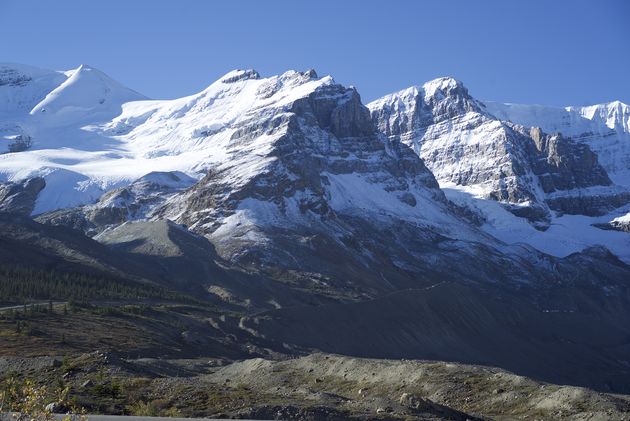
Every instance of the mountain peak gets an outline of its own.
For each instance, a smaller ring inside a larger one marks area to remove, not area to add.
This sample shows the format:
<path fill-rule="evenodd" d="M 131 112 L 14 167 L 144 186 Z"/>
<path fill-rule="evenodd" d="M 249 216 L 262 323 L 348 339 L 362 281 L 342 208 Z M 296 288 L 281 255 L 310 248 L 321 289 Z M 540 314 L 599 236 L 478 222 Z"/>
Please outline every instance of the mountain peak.
<path fill-rule="evenodd" d="M 95 77 L 96 76 L 106 79 L 112 79 L 108 75 L 96 68 L 84 63 L 82 63 L 76 68 L 61 72 L 69 78 L 74 76 L 78 77 L 83 74 L 89 74 L 93 73 Z"/>
<path fill-rule="evenodd" d="M 236 69 L 227 73 L 218 80 L 224 84 L 228 84 L 244 80 L 255 80 L 260 79 L 260 74 L 256 70 L 252 69 Z"/>
<path fill-rule="evenodd" d="M 0 63 L 0 86 L 14 82 L 18 82 L 22 79 L 31 79 L 57 73 L 51 70 L 35 67 L 33 66 L 15 63 Z"/>
<path fill-rule="evenodd" d="M 50 92 L 66 80 L 67 76 L 60 72 L 17 63 L 0 63 L 0 114 L 18 114 L 27 113 Z"/>
<path fill-rule="evenodd" d="M 120 110 L 120 104 L 131 101 L 146 99 L 144 96 L 122 85 L 101 71 L 86 64 L 82 64 L 73 71 L 66 72 L 67 79 L 48 94 L 43 100 L 33 107 L 30 114 L 35 115 L 44 113 L 57 115 L 61 113 L 75 116 L 95 111 L 106 111 L 116 112 Z"/>
<path fill-rule="evenodd" d="M 305 72 L 304 73 L 305 75 L 315 79 L 319 78 L 318 77 L 318 75 L 314 68 L 310 68 L 312 69 L 309 69 Z"/>
<path fill-rule="evenodd" d="M 463 83 L 451 77 L 441 77 L 436 79 L 429 81 L 423 84 L 422 88 L 425 93 L 425 96 L 429 97 L 433 97 L 441 93 L 448 96 L 454 91 L 464 91 L 467 95 L 467 90 L 464 86 Z"/>

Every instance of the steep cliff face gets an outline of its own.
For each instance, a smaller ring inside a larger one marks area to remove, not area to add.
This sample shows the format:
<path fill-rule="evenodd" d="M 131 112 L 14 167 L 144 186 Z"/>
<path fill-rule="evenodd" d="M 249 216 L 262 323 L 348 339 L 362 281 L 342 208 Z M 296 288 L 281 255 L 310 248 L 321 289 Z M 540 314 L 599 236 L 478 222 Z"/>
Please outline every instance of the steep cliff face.
<path fill-rule="evenodd" d="M 545 131 L 551 133 L 559 132 L 566 136 L 589 146 L 598 156 L 598 160 L 615 183 L 626 186 L 630 186 L 630 106 L 619 101 L 588 106 L 553 107 L 539 105 L 507 104 L 492 102 L 484 102 L 485 110 L 503 120 L 510 121 L 528 127 L 540 127 Z"/>
<path fill-rule="evenodd" d="M 612 189 L 605 192 L 602 188 L 612 184 L 606 172 L 598 162 L 597 155 L 586 145 L 577 143 L 559 134 L 550 135 L 537 128 L 531 129 L 500 120 L 488 112 L 485 105 L 471 97 L 465 87 L 459 82 L 449 78 L 441 78 L 382 98 L 368 105 L 375 125 L 391 139 L 397 139 L 411 146 L 423 159 L 440 183 L 474 187 L 482 197 L 500 201 L 509 210 L 518 216 L 527 217 L 537 228 L 546 229 L 551 219 L 550 209 L 573 214 L 601 215 L 627 202 L 627 193 Z M 600 199 L 594 200 L 586 189 L 600 187 Z"/>
<path fill-rule="evenodd" d="M 45 186 L 45 182 L 43 178 L 36 177 L 19 182 L 10 182 L 0 184 L 0 212 L 14 213 L 26 216 L 30 215 L 34 208 L 37 197 L 40 192 Z"/>
<path fill-rule="evenodd" d="M 599 165 L 597 155 L 590 150 L 586 145 L 573 143 L 561 134 L 550 135 L 545 133 L 539 128 L 534 127 L 528 131 L 519 126 L 514 128 L 523 134 L 531 138 L 535 147 L 528 155 L 534 157 L 530 161 L 533 173 L 538 176 L 539 182 L 544 192 L 549 193 L 555 191 L 568 190 L 578 188 L 583 188 L 596 185 L 607 186 L 613 184 L 604 169 Z M 526 143 L 525 146 L 531 148 L 531 143 Z"/>
<path fill-rule="evenodd" d="M 524 165 L 527 156 L 518 143 L 519 137 L 513 130 L 483 112 L 479 103 L 472 98 L 462 84 L 450 78 L 443 78 L 387 96 L 368 105 L 375 125 L 391 139 L 398 139 L 413 148 L 423 159 L 439 181 L 467 186 L 474 185 L 483 187 L 486 197 L 512 204 L 530 204 L 534 207 L 541 207 L 536 192 L 532 187 L 529 175 Z M 542 208 L 539 213 L 544 217 Z"/>
<path fill-rule="evenodd" d="M 404 145 L 388 142 L 373 129 L 368 110 L 362 104 L 356 90 L 335 84 L 329 79 L 316 80 L 304 79 L 304 75 L 296 73 L 290 79 L 287 74 L 280 76 L 279 94 L 268 96 L 272 100 L 282 100 L 285 86 L 295 84 L 295 78 L 303 79 L 298 89 L 308 88 L 289 103 L 268 102 L 267 106 L 254 108 L 257 118 L 247 118 L 233 125 L 231 138 L 225 145 L 224 153 L 236 155 L 239 159 L 228 159 L 219 169 L 213 170 L 192 189 L 186 192 L 185 209 L 178 217 L 181 221 L 205 232 L 213 231 L 209 221 L 223 218 L 226 212 L 235 213 L 244 200 L 252 199 L 301 215 L 307 211 L 321 218 L 333 217 L 335 211 L 364 206 L 368 212 L 377 211 L 366 206 L 374 201 L 394 199 L 387 207 L 394 214 L 422 219 L 421 213 L 413 210 L 419 201 L 429 209 L 445 205 L 446 201 L 434 178 L 419 159 Z M 352 190 L 353 184 L 355 189 L 365 186 L 377 190 L 382 197 L 371 197 Z M 264 86 L 273 81 L 259 81 Z M 247 170 L 247 178 L 242 175 Z M 241 181 L 234 185 L 233 180 Z"/>
<path fill-rule="evenodd" d="M 276 271 L 292 281 L 312 286 L 343 280 L 341 289 L 354 288 L 365 292 L 392 288 L 392 284 L 406 284 L 413 278 L 399 271 L 402 266 L 414 272 L 428 263 L 404 251 L 404 242 L 398 244 L 395 230 L 407 227 L 418 236 L 413 241 L 427 245 L 427 241 L 449 240 L 445 236 L 482 239 L 484 235 L 469 224 L 445 198 L 433 176 L 413 151 L 399 142 L 390 142 L 374 129 L 367 108 L 362 105 L 357 90 L 336 84 L 329 78 L 317 78 L 311 73 L 290 72 L 274 78 L 236 81 L 242 88 L 228 87 L 234 95 L 249 96 L 253 92 L 256 98 L 242 97 L 237 102 L 255 104 L 264 98 L 264 104 L 243 110 L 239 119 L 231 122 L 229 139 L 218 133 L 211 135 L 225 140 L 219 155 L 231 156 L 191 188 L 175 196 L 154 213 L 154 217 L 173 219 L 208 237 L 225 260 L 252 268 Z M 221 108 L 221 101 L 234 101 L 220 94 L 213 104 Z M 435 277 L 427 272 L 426 281 Z"/>

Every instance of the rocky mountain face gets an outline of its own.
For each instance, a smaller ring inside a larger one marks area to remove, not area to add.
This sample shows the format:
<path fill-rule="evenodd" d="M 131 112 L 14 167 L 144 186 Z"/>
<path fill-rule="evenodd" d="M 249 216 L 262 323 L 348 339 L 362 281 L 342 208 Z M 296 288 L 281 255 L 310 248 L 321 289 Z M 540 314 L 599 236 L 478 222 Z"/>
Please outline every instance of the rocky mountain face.
<path fill-rule="evenodd" d="M 74 208 L 62 209 L 40 215 L 36 218 L 39 222 L 70 227 L 84 232 L 88 235 L 92 236 L 110 227 L 114 227 L 128 221 L 140 220 L 150 218 L 154 209 L 165 202 L 172 196 L 194 184 L 196 180 L 180 172 L 154 172 L 146 175 L 126 186 L 113 189 L 103 194 L 96 203 Z"/>
<path fill-rule="evenodd" d="M 32 149 L 0 155 L 0 174 L 5 178 L 41 174 L 47 185 L 37 197 L 37 184 L 9 186 L 4 206 L 35 214 L 38 222 L 6 216 L 6 240 L 53 261 L 80 257 L 80 263 L 124 276 L 127 269 L 135 278 L 186 291 L 223 309 L 248 315 L 229 326 L 264 348 L 296 353 L 314 349 L 373 356 L 362 351 L 373 346 L 381 355 L 459 360 L 503 366 L 557 379 L 620 389 L 628 385 L 611 374 L 625 367 L 621 358 L 630 336 L 628 243 L 627 232 L 592 227 L 591 222 L 607 222 L 628 200 L 623 186 L 615 185 L 589 146 L 559 134 L 500 120 L 467 93 L 462 84 L 446 77 L 363 106 L 358 92 L 310 70 L 263 78 L 254 70 L 233 70 L 198 94 L 170 101 L 125 101 L 125 95 L 134 95 L 93 69 L 81 67 L 28 113 L 16 111 L 14 119 L 30 129 L 34 141 Z M 513 350 L 532 350 L 540 345 L 549 356 L 542 371 L 522 352 L 506 357 Z M 594 366 L 606 374 L 572 376 L 568 367 Z M 575 216 L 592 231 L 557 231 Z M 579 238 L 568 247 L 544 254 L 548 245 L 564 245 L 569 234 Z M 342 341 L 333 346 L 330 338 L 355 336 L 357 345 Z M 83 113 L 65 112 L 74 102 L 86 105 Z M 300 338 L 302 324 L 321 334 Z M 571 364 L 560 364 L 568 351 L 577 353 Z M 60 133 L 72 140 L 69 148 L 59 146 Z M 501 225 L 517 236 L 507 238 L 496 228 Z M 102 96 L 103 85 L 121 94 Z M 598 328 L 581 329 L 586 320 Z M 14 260 L 10 247 L 0 251 Z M 452 349 L 475 349 L 470 355 Z M 504 342 L 494 348 L 492 338 Z M 91 253 L 78 253 L 84 245 Z"/>
<path fill-rule="evenodd" d="M 515 286 L 530 279 L 557 279 L 562 277 L 545 267 L 554 260 L 530 249 L 512 249 L 476 227 L 477 215 L 448 201 L 432 174 L 413 150 L 398 139 L 384 136 L 376 129 L 356 90 L 336 84 L 330 77 L 320 78 L 313 72 L 291 72 L 265 79 L 253 71 L 232 71 L 202 93 L 182 102 L 145 105 L 152 108 L 149 119 L 127 117 L 126 132 L 134 139 L 152 127 L 156 147 L 183 148 L 181 144 L 168 145 L 174 132 L 161 129 L 162 124 L 193 135 L 197 150 L 223 158 L 214 166 L 210 156 L 197 161 L 209 169 L 198 183 L 160 183 L 151 175 L 105 194 L 96 204 L 39 215 L 38 221 L 77 228 L 92 235 L 134 219 L 172 220 L 209 239 L 222 261 L 280 280 L 295 290 L 306 289 L 328 296 L 350 300 L 459 277 L 473 283 L 501 282 Z M 529 148 L 554 158 L 564 146 L 563 139 L 538 133 Z M 548 191 L 584 182 L 585 176 L 559 170 L 549 180 Z M 442 119 L 478 105 L 462 95 L 455 105 L 446 100 L 436 105 Z M 141 232 L 127 229 L 126 242 Z M 506 125 L 513 135 L 530 136 Z M 504 194 L 522 195 L 519 190 L 504 189 Z M 200 281 L 212 289 L 212 283 L 202 276 Z M 230 293 L 230 286 L 221 286 L 221 294 Z M 119 118 L 107 131 L 123 124 Z M 174 176 L 163 173 L 159 180 Z M 155 117 L 169 114 L 170 120 Z M 605 173 L 599 177 L 606 183 Z"/>
<path fill-rule="evenodd" d="M 37 177 L 18 182 L 11 182 L 0 184 L 0 212 L 15 213 L 28 216 L 32 213 L 38 195 L 45 186 L 45 182 L 43 178 Z"/>
<path fill-rule="evenodd" d="M 600 228 L 610 230 L 615 230 L 630 233 L 630 213 L 617 217 L 611 220 L 597 225 Z"/>
<path fill-rule="evenodd" d="M 409 149 L 400 144 L 387 142 L 373 129 L 368 110 L 362 105 L 357 91 L 333 83 L 330 79 L 311 79 L 313 75 L 294 73 L 280 76 L 280 84 L 272 79 L 261 81 L 263 95 L 272 99 L 283 99 L 287 85 L 294 89 L 296 82 L 305 88 L 303 94 L 287 103 L 270 102 L 267 106 L 246 111 L 243 122 L 234 127 L 230 141 L 225 147 L 226 154 L 237 155 L 217 170 L 212 170 L 195 186 L 168 203 L 160 212 L 167 217 L 172 217 L 199 232 L 221 238 L 221 225 L 236 226 L 238 230 L 255 232 L 266 227 L 315 226 L 335 221 L 337 213 L 379 213 L 435 225 L 434 214 L 441 209 L 446 209 L 448 205 L 433 176 Z M 252 169 L 243 164 L 256 160 L 260 163 Z M 270 82 L 279 92 L 267 91 Z M 363 195 L 362 188 L 374 194 Z M 241 176 L 248 170 L 247 178 Z M 230 180 L 239 180 L 236 185 Z"/>
<path fill-rule="evenodd" d="M 603 167 L 599 163 L 596 155 L 586 144 L 579 144 L 561 134 L 548 134 L 537 128 L 528 128 L 500 120 L 488 112 L 485 105 L 471 97 L 465 87 L 455 79 L 443 78 L 429 82 L 421 87 L 414 87 L 384 97 L 369 104 L 375 126 L 391 139 L 397 139 L 410 146 L 420 155 L 441 184 L 471 187 L 481 197 L 499 201 L 515 215 L 527 218 L 539 229 L 546 229 L 551 222 L 551 210 L 573 214 L 602 215 L 628 202 L 630 198 L 626 190 L 607 189 L 612 183 Z M 594 187 L 600 191 L 593 197 L 587 190 Z"/>
<path fill-rule="evenodd" d="M 509 121 L 528 127 L 533 126 L 541 127 L 545 131 L 551 133 L 560 132 L 578 142 L 586 144 L 598 155 L 599 162 L 606 170 L 615 183 L 627 186 L 630 184 L 630 132 L 630 106 L 619 101 L 589 106 L 554 107 L 535 105 L 513 104 L 506 104 L 494 102 L 484 102 L 485 110 L 502 120 Z"/>

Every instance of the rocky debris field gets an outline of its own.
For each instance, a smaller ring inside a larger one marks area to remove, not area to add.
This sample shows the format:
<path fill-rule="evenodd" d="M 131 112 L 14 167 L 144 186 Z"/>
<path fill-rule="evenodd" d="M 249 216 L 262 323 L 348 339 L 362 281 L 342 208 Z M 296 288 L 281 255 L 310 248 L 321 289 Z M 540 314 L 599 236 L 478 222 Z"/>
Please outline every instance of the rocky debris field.
<path fill-rule="evenodd" d="M 155 416 L 306 420 L 380 419 L 391 420 L 559 419 L 576 420 L 625 420 L 630 416 L 630 397 L 596 392 L 583 388 L 543 383 L 495 368 L 431 361 L 365 359 L 318 353 L 296 358 L 273 360 L 258 358 L 235 361 L 220 359 L 165 359 L 153 358 L 125 359 L 110 353 L 96 351 L 71 357 L 0 357 L 1 376 L 33 377 L 37 372 L 36 380 L 54 387 L 58 384 L 70 385 L 72 398 L 90 413 L 101 413 Z"/>

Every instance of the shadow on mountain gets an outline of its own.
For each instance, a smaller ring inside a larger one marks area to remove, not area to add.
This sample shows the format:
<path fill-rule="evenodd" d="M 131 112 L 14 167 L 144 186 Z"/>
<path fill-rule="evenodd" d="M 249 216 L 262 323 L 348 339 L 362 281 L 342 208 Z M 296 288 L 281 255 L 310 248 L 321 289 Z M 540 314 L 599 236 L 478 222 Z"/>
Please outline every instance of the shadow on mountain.
<path fill-rule="evenodd" d="M 302 291 L 272 279 L 264 274 L 252 273 L 224 261 L 217 253 L 213 244 L 204 237 L 196 234 L 177 224 L 167 220 L 141 221 L 124 224 L 97 236 L 98 241 L 117 251 L 133 257 L 134 261 L 141 265 L 152 279 L 157 279 L 161 284 L 202 297 L 218 304 L 223 308 L 237 310 L 258 311 L 284 305 L 319 305 L 333 302 L 325 297 L 319 297 L 311 291 L 306 290 Z"/>
<path fill-rule="evenodd" d="M 506 295 L 493 290 L 484 292 L 455 283 L 442 283 L 423 290 L 404 290 L 371 301 L 347 304 L 337 304 L 320 307 L 296 307 L 269 311 L 244 320 L 243 326 L 268 340 L 276 340 L 306 348 L 359 357 L 425 359 L 469 363 L 501 367 L 517 373 L 550 382 L 588 386 L 601 391 L 630 392 L 630 368 L 626 360 L 630 352 L 630 318 L 627 309 L 620 306 L 621 300 L 610 300 L 608 309 L 586 294 L 564 290 L 566 301 L 572 301 L 574 309 L 541 308 L 514 294 Z"/>

